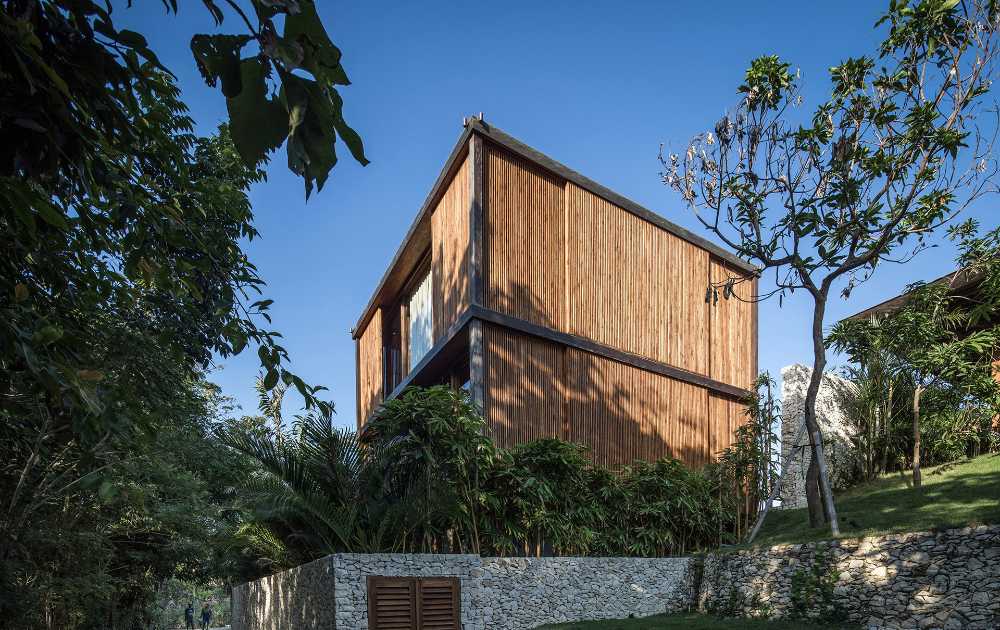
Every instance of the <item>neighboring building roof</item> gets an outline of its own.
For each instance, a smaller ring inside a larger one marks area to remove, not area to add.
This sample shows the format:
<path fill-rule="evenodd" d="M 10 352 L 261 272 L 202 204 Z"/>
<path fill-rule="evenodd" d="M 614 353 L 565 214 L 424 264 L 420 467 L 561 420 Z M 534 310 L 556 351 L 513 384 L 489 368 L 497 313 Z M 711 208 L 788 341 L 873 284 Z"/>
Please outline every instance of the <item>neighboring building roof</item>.
<path fill-rule="evenodd" d="M 972 293 L 983 275 L 963 269 L 958 269 L 927 283 L 933 285 L 949 285 L 954 294 Z M 851 320 L 868 319 L 873 316 L 880 316 L 892 314 L 905 306 L 913 291 L 909 290 L 848 317 L 843 320 Z"/>
<path fill-rule="evenodd" d="M 394 269 L 404 256 L 408 245 L 428 220 L 454 169 L 459 166 L 458 159 L 465 154 L 465 148 L 471 134 L 477 133 L 542 168 L 596 195 L 638 217 L 656 225 L 668 232 L 707 251 L 744 272 L 756 274 L 760 269 L 709 240 L 690 231 L 672 222 L 560 163 L 509 135 L 501 130 L 474 117 L 467 121 L 464 129 L 413 223 L 409 229 L 352 332 L 353 337 L 366 326 Z"/>

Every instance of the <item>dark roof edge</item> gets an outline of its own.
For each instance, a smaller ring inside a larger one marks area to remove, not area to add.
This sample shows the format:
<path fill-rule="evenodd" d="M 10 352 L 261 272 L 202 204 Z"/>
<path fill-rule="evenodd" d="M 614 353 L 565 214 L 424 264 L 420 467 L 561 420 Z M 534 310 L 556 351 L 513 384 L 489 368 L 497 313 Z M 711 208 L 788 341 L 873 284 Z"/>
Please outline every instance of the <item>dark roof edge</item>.
<path fill-rule="evenodd" d="M 357 339 L 357 333 L 365 327 L 373 312 L 378 297 L 403 252 L 420 224 L 431 211 L 457 161 L 465 152 L 468 139 L 472 133 L 478 133 L 563 179 L 569 181 L 638 217 L 702 249 L 747 273 L 757 274 L 760 269 L 709 240 L 694 233 L 583 175 L 520 141 L 503 131 L 476 118 L 470 118 L 456 144 L 399 247 L 352 331 L 352 338 Z"/>
<path fill-rule="evenodd" d="M 840 321 L 867 319 L 873 315 L 893 313 L 903 307 L 908 300 L 912 290 L 908 290 L 852 315 L 845 317 Z M 950 290 L 955 292 L 960 291 L 979 281 L 983 277 L 981 273 L 971 273 L 966 269 L 957 269 L 925 284 L 932 285 L 950 283 L 954 282 Z M 965 276 L 959 278 L 960 274 Z"/>
<path fill-rule="evenodd" d="M 722 259 L 743 271 L 756 274 L 760 269 L 711 241 L 688 230 L 570 168 L 516 139 L 505 132 L 482 121 L 474 118 L 472 125 L 476 131 L 495 142 L 513 151 L 558 176 L 579 186 L 638 217 L 651 223 L 672 234 L 701 248 Z"/>
<path fill-rule="evenodd" d="M 373 312 L 378 297 L 406 247 L 425 218 L 432 211 L 433 205 L 442 192 L 449 176 L 459 159 L 466 152 L 468 140 L 473 131 L 471 126 L 467 125 L 461 134 L 409 229 L 405 235 L 365 308 L 351 332 L 352 338 L 357 339 L 357 333 L 365 327 Z"/>

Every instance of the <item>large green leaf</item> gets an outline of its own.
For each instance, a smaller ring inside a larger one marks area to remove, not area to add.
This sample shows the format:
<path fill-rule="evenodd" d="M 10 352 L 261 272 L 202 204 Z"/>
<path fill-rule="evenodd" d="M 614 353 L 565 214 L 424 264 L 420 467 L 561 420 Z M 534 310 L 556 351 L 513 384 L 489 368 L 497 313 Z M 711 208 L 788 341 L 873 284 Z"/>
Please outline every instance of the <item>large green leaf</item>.
<path fill-rule="evenodd" d="M 332 108 L 333 124 L 338 134 L 345 143 L 355 159 L 363 165 L 367 165 L 370 161 L 365 157 L 363 142 L 359 134 L 345 122 L 342 111 L 343 101 L 336 89 L 330 88 L 329 92 Z"/>
<path fill-rule="evenodd" d="M 300 65 L 314 76 L 318 82 L 336 85 L 348 85 L 350 82 L 340 62 L 342 54 L 330 39 L 318 15 L 315 5 L 311 2 L 301 2 L 299 13 L 288 15 L 285 20 L 284 39 L 298 42 L 303 51 L 303 57 Z"/>
<path fill-rule="evenodd" d="M 246 164 L 257 165 L 266 157 L 267 153 L 279 147 L 288 133 L 288 113 L 277 100 L 269 98 L 265 74 L 264 61 L 257 57 L 242 60 L 240 65 L 242 89 L 237 96 L 227 99 L 227 105 L 230 116 L 230 127 L 233 140 L 237 150 Z"/>
<path fill-rule="evenodd" d="M 191 41 L 191 48 L 199 69 L 207 84 L 214 87 L 221 79 L 221 90 L 228 99 L 238 96 L 242 90 L 240 51 L 245 44 L 251 40 L 250 36 L 219 35 L 195 35 Z"/>
<path fill-rule="evenodd" d="M 289 113 L 288 162 L 290 170 L 304 177 L 307 197 L 311 194 L 313 183 L 320 191 L 337 160 L 335 145 L 336 139 L 332 104 L 317 82 L 286 73 L 283 77 L 283 96 Z"/>

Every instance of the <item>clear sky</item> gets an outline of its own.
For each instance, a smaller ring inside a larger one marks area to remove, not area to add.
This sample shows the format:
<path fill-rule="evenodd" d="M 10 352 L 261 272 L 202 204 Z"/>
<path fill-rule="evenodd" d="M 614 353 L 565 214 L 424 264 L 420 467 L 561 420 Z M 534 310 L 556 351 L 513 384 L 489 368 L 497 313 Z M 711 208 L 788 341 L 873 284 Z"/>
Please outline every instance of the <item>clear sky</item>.
<path fill-rule="evenodd" d="M 354 85 L 343 89 L 346 119 L 362 135 L 371 164 L 362 169 L 344 151 L 323 191 L 306 202 L 301 181 L 288 172 L 283 149 L 273 158 L 267 182 L 255 187 L 251 195 L 261 237 L 247 248 L 267 283 L 276 328 L 284 333 L 295 371 L 310 382 L 328 386 L 342 425 L 353 426 L 355 418 L 354 346 L 349 334 L 461 131 L 461 117 L 483 111 L 487 121 L 560 161 L 694 232 L 705 233 L 679 199 L 659 181 L 658 146 L 682 148 L 691 136 L 710 127 L 736 99 L 736 89 L 751 58 L 776 53 L 802 70 L 807 108 L 828 88 L 826 70 L 846 57 L 873 52 L 880 36 L 871 27 L 887 3 L 854 1 L 824 2 L 541 2 L 439 3 L 337 2 L 318 0 L 319 12 L 332 38 L 344 53 L 343 62 Z M 227 117 L 221 92 L 204 86 L 187 45 L 193 32 L 236 32 L 241 27 L 232 13 L 218 30 L 199 1 L 182 2 L 180 16 L 166 15 L 160 2 L 146 0 L 129 9 L 119 2 L 114 14 L 119 24 L 144 32 L 154 50 L 177 75 L 200 132 L 209 133 Z M 796 294 L 779 309 L 777 299 L 760 306 L 760 365 L 777 376 L 782 366 L 795 362 L 811 363 L 809 301 Z M 952 250 L 944 245 L 903 266 L 884 266 L 873 281 L 855 291 L 850 301 L 831 299 L 827 324 L 898 293 L 909 281 L 934 278 L 952 269 Z M 258 369 L 255 351 L 222 364 L 212 378 L 249 413 L 256 409 L 253 381 Z M 977 212 L 988 226 L 997 221 L 984 203 Z M 286 416 L 294 412 L 301 400 L 286 401 Z"/>

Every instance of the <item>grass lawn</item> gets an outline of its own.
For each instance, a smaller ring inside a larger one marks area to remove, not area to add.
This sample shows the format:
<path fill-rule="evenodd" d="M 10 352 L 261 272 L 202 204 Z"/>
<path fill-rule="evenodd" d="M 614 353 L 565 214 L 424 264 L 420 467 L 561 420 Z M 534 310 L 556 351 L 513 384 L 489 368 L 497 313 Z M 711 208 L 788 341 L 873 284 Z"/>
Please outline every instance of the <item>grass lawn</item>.
<path fill-rule="evenodd" d="M 925 469 L 922 488 L 912 488 L 912 474 L 894 473 L 844 492 L 835 498 L 843 537 L 850 538 L 880 534 L 922 531 L 988 524 L 1000 524 L 1000 454 L 987 454 L 979 457 Z M 806 509 L 772 510 L 754 545 L 766 546 L 824 539 L 829 537 L 828 529 L 809 529 Z"/>
<path fill-rule="evenodd" d="M 657 616 L 635 619 L 593 621 L 542 626 L 539 630 L 549 629 L 578 630 L 740 630 L 797 630 L 805 628 L 812 630 L 840 630 L 846 628 L 854 628 L 854 626 L 826 626 L 811 622 L 794 622 L 790 621 L 746 619 L 724 619 L 701 614 L 689 613 L 671 615 Z"/>

